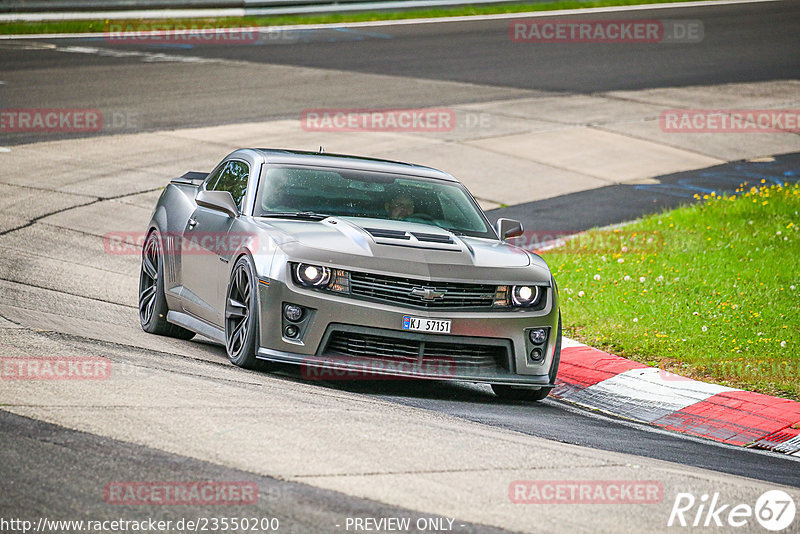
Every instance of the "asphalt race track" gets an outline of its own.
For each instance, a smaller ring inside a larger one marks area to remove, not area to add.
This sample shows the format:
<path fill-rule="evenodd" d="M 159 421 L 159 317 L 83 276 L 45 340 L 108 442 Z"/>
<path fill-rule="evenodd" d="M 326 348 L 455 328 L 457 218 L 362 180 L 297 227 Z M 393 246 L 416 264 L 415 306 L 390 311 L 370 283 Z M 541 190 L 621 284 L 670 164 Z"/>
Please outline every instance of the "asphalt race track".
<path fill-rule="evenodd" d="M 4 355 L 77 355 L 109 358 L 120 374 L 102 384 L 37 385 L 0 384 L 0 517 L 107 519 L 124 517 L 173 519 L 215 515 L 280 517 L 280 532 L 346 532 L 345 517 L 452 517 L 455 532 L 662 531 L 676 491 L 725 491 L 729 502 L 745 501 L 776 485 L 800 488 L 800 459 L 696 439 L 587 411 L 551 399 L 537 404 L 498 401 L 487 386 L 455 383 L 389 381 L 349 382 L 304 380 L 296 369 L 282 366 L 267 374 L 239 370 L 228 363 L 223 347 L 198 339 L 186 342 L 148 336 L 139 329 L 135 307 L 138 258 L 101 255 L 96 244 L 119 221 L 137 225 L 157 199 L 159 186 L 138 189 L 105 180 L 94 193 L 62 187 L 71 200 L 55 202 L 50 187 L 60 181 L 57 166 L 47 176 L 5 163 L 0 152 L 0 186 L 31 188 L 23 201 L 0 204 L 4 220 L 0 232 L 0 349 Z M 0 105 L 4 108 L 98 108 L 137 118 L 93 134 L 11 132 L 0 137 L 0 145 L 13 153 L 29 144 L 105 136 L 294 119 L 308 107 L 351 108 L 436 107 L 531 97 L 799 79 L 800 75 L 800 5 L 795 1 L 669 9 L 669 18 L 702 21 L 706 38 L 699 45 L 517 45 L 508 40 L 508 20 L 395 25 L 334 30 L 294 30 L 254 46 L 111 45 L 99 38 L 0 40 Z M 740 162 L 664 175 L 658 184 L 619 184 L 498 208 L 489 215 L 515 217 L 534 228 L 544 225 L 575 230 L 614 223 L 690 200 L 686 185 L 714 185 L 714 176 L 745 177 L 755 163 Z M 539 505 L 534 511 L 508 502 L 508 482 L 538 476 L 551 479 L 629 479 L 636 473 L 663 481 L 666 499 L 656 508 L 591 506 L 585 516 Z M 256 505 L 211 510 L 198 506 L 113 506 L 103 501 L 103 485 L 115 481 L 247 480 L 258 486 L 260 498 Z M 775 157 L 769 172 L 794 180 L 800 163 L 797 153 Z M 153 161 L 123 160 L 114 165 L 159 175 L 162 154 L 154 150 Z M 90 144 L 80 144 L 82 152 L 62 155 L 74 165 L 99 159 Z M 656 9 L 592 17 L 650 19 L 666 15 Z M 26 217 L 18 221 L 14 212 L 24 201 Z"/>
<path fill-rule="evenodd" d="M 561 44 L 538 46 L 509 42 L 508 20 L 360 28 L 341 30 L 291 30 L 248 47 L 207 44 L 200 46 L 148 43 L 138 46 L 108 42 L 102 38 L 0 42 L 3 58 L 2 105 L 7 108 L 68 106 L 132 111 L 139 122 L 124 131 L 154 130 L 296 117 L 309 106 L 338 108 L 413 107 L 444 105 L 542 93 L 565 94 L 795 78 L 800 68 L 800 33 L 800 12 L 794 2 L 763 3 L 669 10 L 670 19 L 703 21 L 705 37 L 700 45 L 670 44 L 655 47 L 644 44 Z M 297 71 L 260 71 L 247 65 L 262 64 L 331 69 L 330 76 L 322 79 Z M 365 85 L 336 83 L 336 71 L 380 75 Z M 645 19 L 659 15 L 659 11 L 625 12 L 625 19 Z M 29 142 L 36 139 L 15 134 L 3 143 Z M 408 83 L 398 76 L 430 80 L 430 84 Z M 179 62 L 179 58 L 205 58 L 206 62 Z M 619 15 L 594 15 L 590 18 L 618 18 Z M 154 57 L 163 53 L 178 60 Z"/>

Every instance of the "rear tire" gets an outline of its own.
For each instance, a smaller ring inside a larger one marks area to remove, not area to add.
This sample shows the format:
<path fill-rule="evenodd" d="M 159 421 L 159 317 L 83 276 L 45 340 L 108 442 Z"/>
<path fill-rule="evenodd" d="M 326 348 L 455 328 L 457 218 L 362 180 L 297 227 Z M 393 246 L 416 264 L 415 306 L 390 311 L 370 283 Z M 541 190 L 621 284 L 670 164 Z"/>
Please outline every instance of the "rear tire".
<path fill-rule="evenodd" d="M 142 263 L 140 271 L 139 298 L 139 313 L 140 323 L 144 331 L 153 334 L 188 340 L 196 336 L 194 332 L 168 322 L 166 317 L 169 310 L 165 296 L 163 281 L 164 258 L 160 235 L 157 230 L 153 230 L 148 236 L 142 249 Z"/>
<path fill-rule="evenodd" d="M 494 393 L 500 398 L 506 400 L 540 401 L 545 399 L 549 395 L 551 388 L 546 388 L 534 389 L 522 387 L 492 384 L 491 386 Z M 559 318 L 555 350 L 549 374 L 550 383 L 554 383 L 556 378 L 559 365 L 562 339 L 562 326 L 561 315 L 559 312 Z"/>

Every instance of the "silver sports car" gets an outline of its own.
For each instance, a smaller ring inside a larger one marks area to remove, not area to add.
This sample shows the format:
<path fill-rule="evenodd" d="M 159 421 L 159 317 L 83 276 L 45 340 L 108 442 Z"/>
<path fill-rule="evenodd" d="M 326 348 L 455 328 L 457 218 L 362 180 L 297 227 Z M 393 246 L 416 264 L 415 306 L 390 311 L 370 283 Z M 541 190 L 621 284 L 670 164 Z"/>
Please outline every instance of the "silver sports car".
<path fill-rule="evenodd" d="M 489 383 L 498 397 L 541 401 L 554 385 L 560 357 L 561 324 L 556 283 L 543 259 L 504 241 L 523 232 L 520 222 L 500 218 L 493 228 L 469 192 L 451 175 L 428 167 L 361 157 L 269 149 L 240 149 L 225 157 L 210 174 L 191 172 L 171 181 L 158 199 L 143 245 L 139 295 L 140 322 L 145 332 L 187 339 L 199 334 L 225 344 L 230 361 L 245 368 L 267 368 L 270 361 L 300 364 L 305 377 L 322 379 L 397 378 L 447 379 Z"/>

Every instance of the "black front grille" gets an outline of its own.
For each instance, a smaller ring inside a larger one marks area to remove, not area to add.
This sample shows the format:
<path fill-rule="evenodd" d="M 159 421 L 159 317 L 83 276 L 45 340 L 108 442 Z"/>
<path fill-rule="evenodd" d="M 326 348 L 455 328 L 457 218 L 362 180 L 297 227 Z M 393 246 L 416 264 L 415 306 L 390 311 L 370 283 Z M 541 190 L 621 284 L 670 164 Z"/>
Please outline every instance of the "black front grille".
<path fill-rule="evenodd" d="M 388 302 L 423 308 L 490 308 L 493 304 L 497 286 L 485 284 L 474 284 L 450 282 L 437 282 L 357 272 L 351 272 L 351 293 L 356 296 Z M 444 293 L 429 300 L 422 297 L 427 293 L 424 288 L 430 288 L 434 293 Z M 413 289 L 417 289 L 418 295 L 412 295 Z"/>
<path fill-rule="evenodd" d="M 330 334 L 324 353 L 326 356 L 339 355 L 357 359 L 364 358 L 397 361 L 406 363 L 439 364 L 453 367 L 462 372 L 491 371 L 508 370 L 508 349 L 500 345 L 486 345 L 463 343 L 435 342 L 345 331 L 335 331 Z"/>

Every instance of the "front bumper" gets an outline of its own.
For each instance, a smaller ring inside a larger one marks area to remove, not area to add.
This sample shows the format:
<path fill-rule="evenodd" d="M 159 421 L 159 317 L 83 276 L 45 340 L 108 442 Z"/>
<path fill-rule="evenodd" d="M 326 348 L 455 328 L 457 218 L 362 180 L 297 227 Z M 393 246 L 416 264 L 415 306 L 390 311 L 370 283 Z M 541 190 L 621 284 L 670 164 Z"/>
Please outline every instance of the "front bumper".
<path fill-rule="evenodd" d="M 302 287 L 273 278 L 266 283 L 259 283 L 260 318 L 260 338 L 257 356 L 261 359 L 300 364 L 304 377 L 322 379 L 351 379 L 390 376 L 427 379 L 462 380 L 498 384 L 546 387 L 553 386 L 549 374 L 556 354 L 558 311 L 553 287 L 547 293 L 547 302 L 542 310 L 494 310 L 468 311 L 415 308 L 368 301 Z M 409 316 L 452 321 L 451 334 L 436 334 L 410 332 L 402 328 L 403 316 Z M 300 335 L 293 340 L 283 333 L 287 322 L 283 315 L 283 306 L 288 303 L 303 307 L 305 311 Z M 526 332 L 532 328 L 547 328 L 549 333 L 544 349 L 544 356 L 538 363 L 529 357 L 531 345 Z"/>

